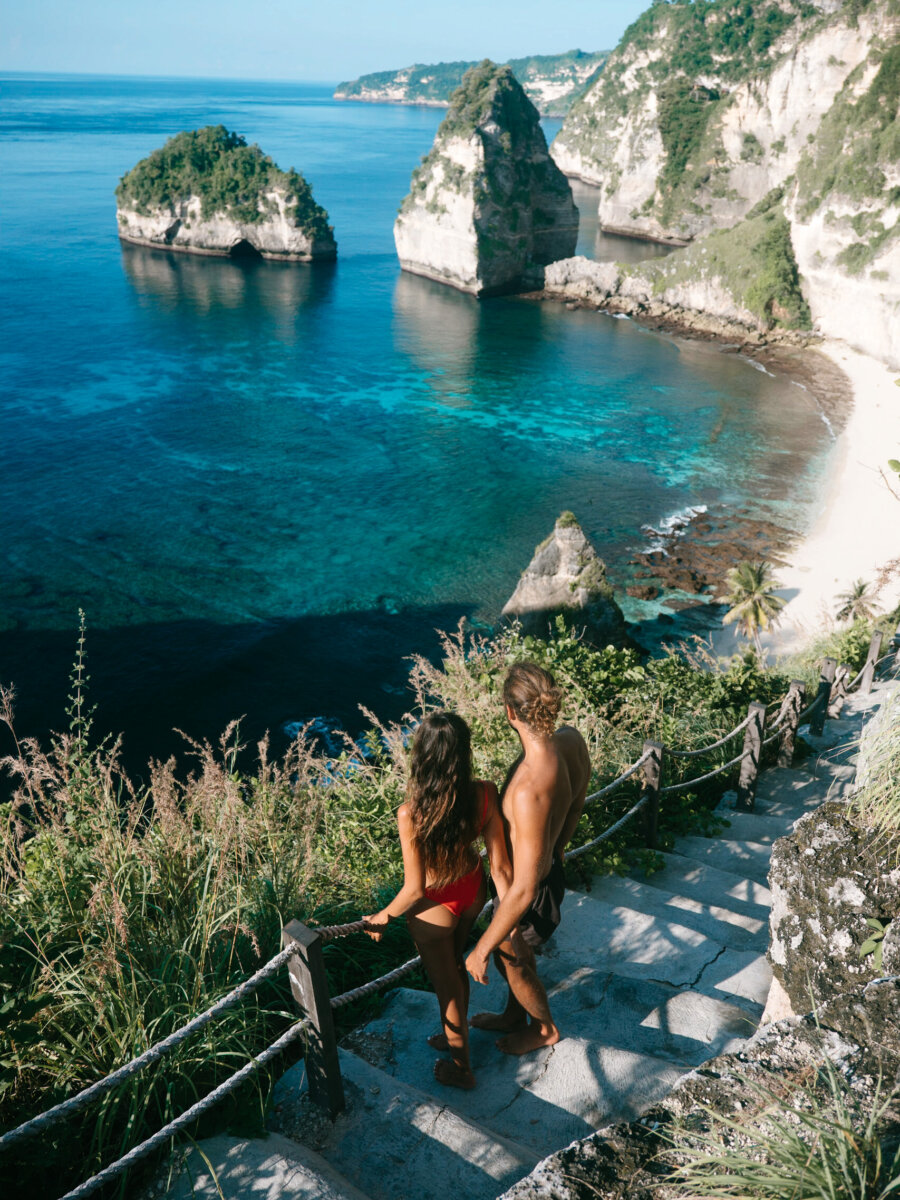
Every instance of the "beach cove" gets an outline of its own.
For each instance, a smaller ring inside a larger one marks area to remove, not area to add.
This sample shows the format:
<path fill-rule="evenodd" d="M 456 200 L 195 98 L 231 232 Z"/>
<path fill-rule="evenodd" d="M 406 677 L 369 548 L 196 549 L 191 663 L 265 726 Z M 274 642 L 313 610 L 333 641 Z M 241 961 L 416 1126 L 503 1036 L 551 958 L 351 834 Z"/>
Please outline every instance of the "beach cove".
<path fill-rule="evenodd" d="M 403 712 L 408 653 L 438 651 L 435 629 L 451 629 L 462 616 L 488 626 L 561 509 L 574 509 L 622 594 L 632 581 L 630 560 L 653 540 L 647 532 L 689 510 L 749 510 L 755 518 L 802 533 L 812 523 L 836 444 L 823 411 L 788 377 L 712 347 L 646 331 L 636 323 L 509 297 L 481 303 L 398 271 L 389 230 L 412 168 L 431 143 L 440 112 L 333 104 L 327 87 L 49 78 L 12 81 L 3 129 L 10 165 L 11 248 L 1 270 L 13 313 L 3 363 L 8 440 L 2 455 L 5 538 L 0 643 L 1 679 L 17 684 L 23 734 L 61 727 L 79 607 L 87 612 L 94 693 L 101 728 L 122 729 L 137 760 L 178 745 L 172 726 L 210 738 L 243 712 L 249 738 L 315 718 L 360 729 L 359 702 L 390 718 Z M 112 194 L 118 175 L 174 131 L 220 120 L 261 144 L 280 164 L 304 169 L 335 223 L 340 258 L 336 266 L 198 260 L 117 244 Z M 627 601 L 629 618 L 652 622 L 662 607 Z M 581 252 L 596 252 L 596 227 L 582 224 Z M 621 239 L 609 239 L 615 256 L 637 251 Z"/>

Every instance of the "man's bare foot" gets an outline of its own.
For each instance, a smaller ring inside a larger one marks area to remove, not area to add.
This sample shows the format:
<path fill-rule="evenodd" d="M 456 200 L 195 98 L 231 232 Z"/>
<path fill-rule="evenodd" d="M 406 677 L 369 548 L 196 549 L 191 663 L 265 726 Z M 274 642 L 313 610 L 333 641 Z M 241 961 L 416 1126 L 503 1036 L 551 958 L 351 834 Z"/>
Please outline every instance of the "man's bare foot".
<path fill-rule="evenodd" d="M 438 1082 L 445 1085 L 467 1090 L 473 1089 L 476 1085 L 474 1073 L 469 1069 L 463 1068 L 451 1060 L 439 1059 L 434 1063 L 434 1075 Z"/>
<path fill-rule="evenodd" d="M 449 1044 L 445 1034 L 442 1032 L 427 1037 L 427 1044 L 436 1051 L 443 1052 L 449 1051 Z"/>
<path fill-rule="evenodd" d="M 497 1039 L 495 1044 L 503 1052 L 510 1055 L 521 1055 L 538 1049 L 556 1044 L 560 1039 L 560 1033 L 555 1025 L 543 1026 L 537 1021 L 528 1025 L 525 1029 L 512 1033 L 505 1037 Z"/>
<path fill-rule="evenodd" d="M 504 1013 L 481 1012 L 472 1016 L 469 1021 L 470 1025 L 476 1028 L 497 1032 L 512 1033 L 523 1030 L 527 1028 L 527 1016 L 511 1017 Z"/>

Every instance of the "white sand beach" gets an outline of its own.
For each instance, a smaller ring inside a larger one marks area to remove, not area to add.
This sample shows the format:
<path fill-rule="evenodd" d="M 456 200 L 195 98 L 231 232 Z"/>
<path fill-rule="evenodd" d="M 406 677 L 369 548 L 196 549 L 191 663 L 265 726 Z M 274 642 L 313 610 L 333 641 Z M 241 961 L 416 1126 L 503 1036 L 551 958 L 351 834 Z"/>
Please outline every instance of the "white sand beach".
<path fill-rule="evenodd" d="M 779 628 L 763 642 L 774 654 L 788 652 L 813 635 L 833 627 L 836 597 L 860 578 L 875 584 L 879 574 L 900 558 L 900 482 L 887 468 L 887 459 L 900 457 L 900 373 L 838 341 L 828 341 L 817 351 L 827 354 L 848 377 L 853 389 L 853 407 L 846 426 L 839 435 L 830 475 L 824 482 L 821 511 L 812 529 L 793 553 L 790 564 L 777 572 L 787 601 Z M 892 608 L 900 599 L 900 568 L 878 591 L 879 609 Z M 892 495 L 881 472 L 893 479 L 897 496 Z"/>

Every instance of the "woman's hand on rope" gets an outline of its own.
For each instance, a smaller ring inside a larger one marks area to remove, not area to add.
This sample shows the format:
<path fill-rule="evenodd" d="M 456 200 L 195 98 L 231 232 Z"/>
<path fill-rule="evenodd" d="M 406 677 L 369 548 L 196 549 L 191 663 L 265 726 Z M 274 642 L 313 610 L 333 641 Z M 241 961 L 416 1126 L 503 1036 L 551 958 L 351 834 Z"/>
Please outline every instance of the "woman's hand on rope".
<path fill-rule="evenodd" d="M 362 917 L 365 932 L 377 942 L 382 939 L 390 921 L 390 918 L 385 908 L 376 914 Z"/>

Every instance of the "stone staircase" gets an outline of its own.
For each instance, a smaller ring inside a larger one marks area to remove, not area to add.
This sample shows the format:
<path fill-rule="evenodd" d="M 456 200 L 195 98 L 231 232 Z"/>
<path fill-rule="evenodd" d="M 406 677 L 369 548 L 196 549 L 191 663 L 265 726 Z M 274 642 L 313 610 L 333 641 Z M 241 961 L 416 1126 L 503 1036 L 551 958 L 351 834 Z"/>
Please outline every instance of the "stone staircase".
<path fill-rule="evenodd" d="M 471 1051 L 479 1086 L 469 1093 L 440 1086 L 432 1076 L 435 1055 L 424 1039 L 439 1028 L 436 1002 L 430 993 L 401 988 L 393 992 L 380 1016 L 349 1035 L 340 1053 L 347 1107 L 334 1124 L 305 1097 L 303 1062 L 288 1071 L 276 1086 L 269 1138 L 250 1141 L 222 1136 L 204 1141 L 187 1155 L 187 1166 L 167 1195 L 278 1200 L 441 1200 L 457 1194 L 471 1200 L 493 1200 L 532 1170 L 541 1158 L 613 1122 L 634 1117 L 666 1094 L 680 1075 L 720 1053 L 735 1050 L 757 1026 L 769 990 L 767 873 L 771 846 L 805 813 L 852 788 L 854 747 L 868 711 L 878 705 L 888 684 L 877 684 L 870 697 L 851 696 L 840 720 L 829 720 L 824 739 L 814 739 L 818 753 L 796 768 L 769 770 L 760 775 L 755 813 L 735 813 L 725 798 L 720 813 L 731 824 L 718 838 L 681 837 L 659 871 L 647 876 L 595 878 L 587 892 L 568 891 L 561 926 L 538 962 L 563 1039 L 553 1047 L 517 1059 L 504 1056 L 486 1032 L 472 1029 Z M 488 987 L 472 986 L 471 1011 L 502 1007 L 505 992 L 494 968 Z"/>

